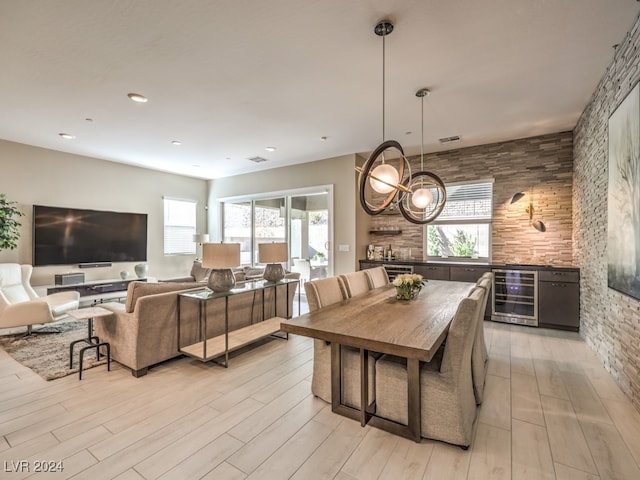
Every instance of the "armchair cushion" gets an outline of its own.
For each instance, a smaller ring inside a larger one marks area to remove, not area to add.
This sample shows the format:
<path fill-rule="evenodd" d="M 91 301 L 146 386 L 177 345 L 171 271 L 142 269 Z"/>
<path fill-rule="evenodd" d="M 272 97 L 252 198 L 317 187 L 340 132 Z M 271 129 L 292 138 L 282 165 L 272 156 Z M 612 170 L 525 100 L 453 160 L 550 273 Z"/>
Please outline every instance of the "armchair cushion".
<path fill-rule="evenodd" d="M 28 326 L 56 321 L 65 315 L 67 311 L 78 308 L 79 304 L 79 292 L 63 292 L 40 298 L 31 286 L 30 282 L 32 271 L 32 265 L 6 264 L 0 264 L 0 328 L 5 328 L 21 326 Z"/>

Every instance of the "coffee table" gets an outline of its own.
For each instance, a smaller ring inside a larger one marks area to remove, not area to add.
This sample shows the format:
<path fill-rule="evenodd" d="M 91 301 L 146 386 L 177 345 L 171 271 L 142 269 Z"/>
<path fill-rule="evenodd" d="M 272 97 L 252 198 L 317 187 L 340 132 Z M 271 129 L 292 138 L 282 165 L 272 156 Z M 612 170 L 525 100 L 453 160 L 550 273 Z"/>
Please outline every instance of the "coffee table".
<path fill-rule="evenodd" d="M 96 318 L 110 315 L 114 312 L 98 306 L 93 307 L 83 308 L 67 312 L 68 315 L 78 320 L 88 320 L 88 327 L 87 338 L 76 340 L 70 343 L 70 369 L 73 368 L 73 349 L 76 344 L 82 342 L 89 344 L 80 350 L 79 357 L 79 379 L 82 380 L 83 363 L 84 351 L 95 348 L 97 360 L 100 360 L 100 347 L 106 347 L 106 351 L 108 371 L 110 371 L 110 344 L 107 342 L 100 342 L 99 337 L 93 335 L 93 320 Z"/>

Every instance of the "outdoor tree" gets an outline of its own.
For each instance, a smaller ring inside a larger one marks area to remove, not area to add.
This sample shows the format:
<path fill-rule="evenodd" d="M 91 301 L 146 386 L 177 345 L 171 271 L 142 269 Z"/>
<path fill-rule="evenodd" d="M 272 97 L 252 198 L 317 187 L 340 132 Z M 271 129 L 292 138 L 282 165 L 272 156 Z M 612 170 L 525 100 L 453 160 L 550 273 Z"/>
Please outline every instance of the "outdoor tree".
<path fill-rule="evenodd" d="M 25 215 L 15 206 L 17 202 L 8 201 L 5 194 L 3 192 L 0 196 L 0 250 L 11 249 L 17 248 L 17 242 L 20 236 L 19 227 L 22 225 L 15 218 Z"/>
<path fill-rule="evenodd" d="M 476 240 L 473 235 L 467 234 L 459 228 L 454 236 L 453 241 L 451 246 L 451 250 L 455 256 L 466 257 L 471 257 L 474 255 L 476 246 Z"/>

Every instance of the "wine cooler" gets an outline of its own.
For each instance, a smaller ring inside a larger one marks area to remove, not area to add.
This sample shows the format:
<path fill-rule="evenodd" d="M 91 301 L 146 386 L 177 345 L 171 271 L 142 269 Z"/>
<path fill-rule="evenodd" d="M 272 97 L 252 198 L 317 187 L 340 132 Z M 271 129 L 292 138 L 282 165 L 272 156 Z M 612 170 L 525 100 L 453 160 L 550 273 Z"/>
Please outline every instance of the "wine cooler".
<path fill-rule="evenodd" d="M 491 319 L 495 321 L 533 326 L 538 326 L 538 314 L 537 271 L 523 270 L 504 270 L 494 269 L 492 314 Z"/>

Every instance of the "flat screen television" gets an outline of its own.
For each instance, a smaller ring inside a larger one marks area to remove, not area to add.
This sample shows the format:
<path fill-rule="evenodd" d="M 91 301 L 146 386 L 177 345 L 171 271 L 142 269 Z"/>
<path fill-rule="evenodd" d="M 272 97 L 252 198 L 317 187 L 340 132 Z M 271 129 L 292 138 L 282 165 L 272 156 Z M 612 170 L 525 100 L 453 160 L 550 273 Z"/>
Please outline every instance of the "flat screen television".
<path fill-rule="evenodd" d="M 83 264 L 114 262 L 147 261 L 147 214 L 103 211 L 34 205 L 33 210 L 33 266 Z"/>

